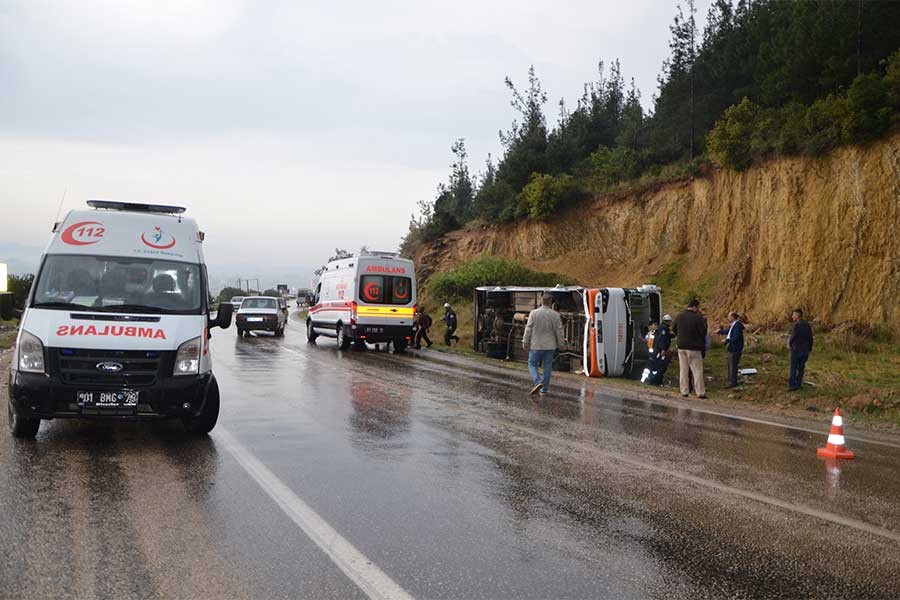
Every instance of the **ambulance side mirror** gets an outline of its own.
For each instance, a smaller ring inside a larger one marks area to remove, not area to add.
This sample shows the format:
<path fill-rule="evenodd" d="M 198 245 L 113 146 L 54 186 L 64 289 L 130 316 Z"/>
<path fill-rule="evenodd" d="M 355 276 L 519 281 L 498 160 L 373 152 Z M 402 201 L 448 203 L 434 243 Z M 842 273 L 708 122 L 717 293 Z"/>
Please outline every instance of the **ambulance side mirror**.
<path fill-rule="evenodd" d="M 209 320 L 209 327 L 219 327 L 223 329 L 226 329 L 230 327 L 232 321 L 233 311 L 233 305 L 229 302 L 221 302 L 218 308 L 216 318 Z"/>

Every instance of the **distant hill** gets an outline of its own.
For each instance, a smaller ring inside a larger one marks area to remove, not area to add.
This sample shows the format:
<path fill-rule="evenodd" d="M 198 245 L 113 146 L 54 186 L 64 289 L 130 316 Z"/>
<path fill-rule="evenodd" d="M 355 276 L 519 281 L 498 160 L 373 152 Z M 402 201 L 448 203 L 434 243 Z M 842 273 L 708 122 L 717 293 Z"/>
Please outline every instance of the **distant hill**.
<path fill-rule="evenodd" d="M 897 267 L 900 239 L 894 230 L 900 221 L 900 131 L 884 139 L 864 146 L 846 146 L 821 157 L 794 157 L 777 159 L 741 172 L 718 168 L 692 179 L 615 194 L 600 194 L 544 221 L 524 220 L 514 223 L 454 230 L 420 248 L 416 255 L 417 271 L 422 276 L 445 271 L 482 255 L 514 260 L 534 270 L 559 273 L 578 284 L 593 286 L 636 286 L 651 282 L 661 286 L 667 312 L 679 311 L 691 297 L 699 297 L 714 323 L 732 309 L 747 314 L 756 325 L 785 320 L 793 307 L 802 307 L 813 319 L 829 323 L 855 322 L 900 327 L 900 278 Z"/>
<path fill-rule="evenodd" d="M 0 262 L 4 262 L 7 264 L 9 273 L 19 275 L 30 273 L 35 273 L 40 263 L 40 258 L 43 248 L 35 246 L 29 246 L 20 244 L 0 243 Z"/>

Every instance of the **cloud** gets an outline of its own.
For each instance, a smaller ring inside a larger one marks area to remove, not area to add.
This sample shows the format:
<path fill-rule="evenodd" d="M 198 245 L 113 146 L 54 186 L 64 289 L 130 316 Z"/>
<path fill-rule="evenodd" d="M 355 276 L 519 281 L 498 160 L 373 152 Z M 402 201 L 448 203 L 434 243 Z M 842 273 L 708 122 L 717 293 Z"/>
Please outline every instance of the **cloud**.
<path fill-rule="evenodd" d="M 95 197 L 185 203 L 209 233 L 209 251 L 225 260 L 292 260 L 294 255 L 325 256 L 336 246 L 395 248 L 419 199 L 432 197 L 452 158 L 448 148 L 455 138 L 466 137 L 473 170 L 480 168 L 487 153 L 500 154 L 497 130 L 507 128 L 514 115 L 502 79 L 508 75 L 521 84 L 531 63 L 551 96 L 547 120 L 555 121 L 555 101 L 563 95 L 572 103 L 584 82 L 596 77 L 596 62 L 620 56 L 625 77 L 635 76 L 648 101 L 667 45 L 672 6 L 663 10 L 656 0 L 524 5 L 513 0 L 440 2 L 253 2 L 242 0 L 85 0 L 76 4 L 31 0 L 0 7 L 0 126 L 0 178 L 0 207 L 16 214 L 15 226 L 0 223 L 0 240 L 42 246 L 65 189 L 70 207 Z"/>

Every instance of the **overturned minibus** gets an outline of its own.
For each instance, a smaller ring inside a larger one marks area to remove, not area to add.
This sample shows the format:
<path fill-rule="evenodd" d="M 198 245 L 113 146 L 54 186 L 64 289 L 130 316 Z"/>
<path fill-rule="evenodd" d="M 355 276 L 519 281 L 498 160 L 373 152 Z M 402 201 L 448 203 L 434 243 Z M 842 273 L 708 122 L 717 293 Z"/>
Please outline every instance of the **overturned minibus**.
<path fill-rule="evenodd" d="M 474 349 L 490 357 L 521 362 L 527 361 L 527 354 L 521 345 L 529 313 L 541 305 L 543 293 L 550 293 L 553 298 L 553 308 L 561 314 L 565 339 L 554 361 L 554 369 L 582 373 L 592 377 L 608 376 L 637 378 L 649 359 L 648 335 L 650 323 L 659 321 L 662 311 L 662 294 L 657 286 L 645 285 L 638 288 L 588 288 L 577 286 L 535 287 L 485 286 L 476 289 L 474 304 L 475 317 Z"/>

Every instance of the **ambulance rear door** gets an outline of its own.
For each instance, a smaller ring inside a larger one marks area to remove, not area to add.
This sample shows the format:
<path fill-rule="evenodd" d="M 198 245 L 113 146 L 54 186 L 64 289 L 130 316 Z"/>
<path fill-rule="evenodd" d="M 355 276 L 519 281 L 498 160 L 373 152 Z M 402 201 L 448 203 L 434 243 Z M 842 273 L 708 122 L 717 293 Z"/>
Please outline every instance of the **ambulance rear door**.
<path fill-rule="evenodd" d="M 414 269 L 411 261 L 386 258 L 360 259 L 357 273 L 356 314 L 359 325 L 376 325 L 412 327 L 415 311 L 415 301 L 416 295 Z"/>

